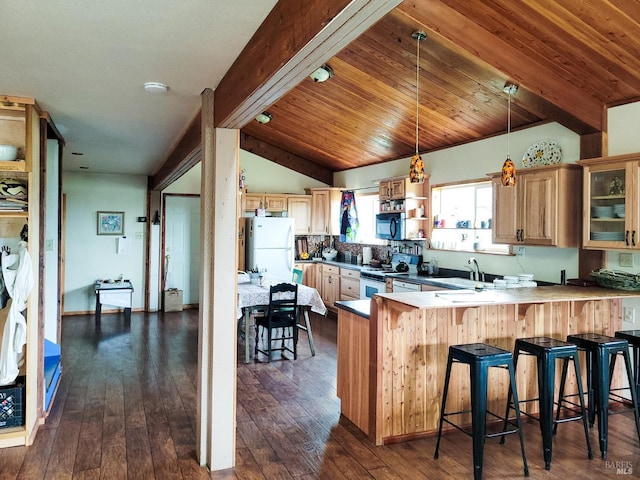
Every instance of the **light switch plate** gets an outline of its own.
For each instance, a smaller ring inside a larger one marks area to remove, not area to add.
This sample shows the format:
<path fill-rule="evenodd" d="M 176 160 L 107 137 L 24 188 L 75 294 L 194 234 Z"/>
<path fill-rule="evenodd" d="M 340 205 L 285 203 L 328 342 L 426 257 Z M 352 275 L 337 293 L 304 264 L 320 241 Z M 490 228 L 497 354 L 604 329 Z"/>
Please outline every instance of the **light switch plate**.
<path fill-rule="evenodd" d="M 634 267 L 634 254 L 632 253 L 620 253 L 619 256 L 619 265 L 622 267 Z"/>

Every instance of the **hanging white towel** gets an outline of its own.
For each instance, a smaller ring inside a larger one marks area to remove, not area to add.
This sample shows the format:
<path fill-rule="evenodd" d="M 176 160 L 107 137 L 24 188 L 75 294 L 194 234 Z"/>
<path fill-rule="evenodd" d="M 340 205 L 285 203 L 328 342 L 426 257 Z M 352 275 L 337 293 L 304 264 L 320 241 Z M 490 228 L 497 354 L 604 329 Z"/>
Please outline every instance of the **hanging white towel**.
<path fill-rule="evenodd" d="M 18 253 L 13 253 L 2 257 L 2 273 L 7 290 L 12 299 L 6 321 L 2 339 L 2 348 L 0 352 L 0 385 L 12 384 L 18 376 L 19 368 L 24 361 L 23 356 L 23 348 L 26 342 L 26 321 L 22 313 L 26 309 L 28 297 L 34 285 L 33 271 L 31 258 L 27 250 L 27 242 L 21 241 L 18 245 Z"/>

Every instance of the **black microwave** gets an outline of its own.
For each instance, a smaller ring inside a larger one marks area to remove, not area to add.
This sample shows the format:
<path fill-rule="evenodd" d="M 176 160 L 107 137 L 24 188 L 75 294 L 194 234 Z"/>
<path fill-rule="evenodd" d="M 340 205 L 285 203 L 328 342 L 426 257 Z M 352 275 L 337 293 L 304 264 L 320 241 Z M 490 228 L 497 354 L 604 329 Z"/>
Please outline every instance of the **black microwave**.
<path fill-rule="evenodd" d="M 381 213 L 376 215 L 376 238 L 390 240 L 402 240 L 406 238 L 405 225 L 405 214 L 397 212 L 397 213 L 390 212 L 388 213 Z"/>

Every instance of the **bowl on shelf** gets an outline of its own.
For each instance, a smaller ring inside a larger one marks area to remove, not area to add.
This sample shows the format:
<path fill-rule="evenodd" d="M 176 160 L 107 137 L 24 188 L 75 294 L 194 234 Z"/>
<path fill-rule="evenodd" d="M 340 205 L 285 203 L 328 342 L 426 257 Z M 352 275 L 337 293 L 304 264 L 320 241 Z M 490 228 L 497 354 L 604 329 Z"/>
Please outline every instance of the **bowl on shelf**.
<path fill-rule="evenodd" d="M 0 161 L 12 161 L 16 160 L 18 148 L 12 145 L 0 144 Z"/>
<path fill-rule="evenodd" d="M 605 206 L 592 206 L 592 217 L 597 218 L 612 218 L 614 215 L 614 205 L 607 205 Z"/>
<path fill-rule="evenodd" d="M 625 204 L 614 204 L 613 207 L 613 212 L 616 217 L 620 218 L 624 218 L 625 216 Z"/>

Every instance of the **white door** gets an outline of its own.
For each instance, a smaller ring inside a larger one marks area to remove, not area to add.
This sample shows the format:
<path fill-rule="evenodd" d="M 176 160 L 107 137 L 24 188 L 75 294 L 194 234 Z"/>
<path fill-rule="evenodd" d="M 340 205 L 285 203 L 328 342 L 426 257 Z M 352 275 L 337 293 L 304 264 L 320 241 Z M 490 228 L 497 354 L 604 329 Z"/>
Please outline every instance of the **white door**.
<path fill-rule="evenodd" d="M 183 304 L 199 305 L 200 250 L 200 197 L 196 195 L 178 195 L 166 194 L 165 199 L 165 257 L 169 256 L 168 262 L 165 263 L 165 289 L 176 288 L 183 291 Z"/>

